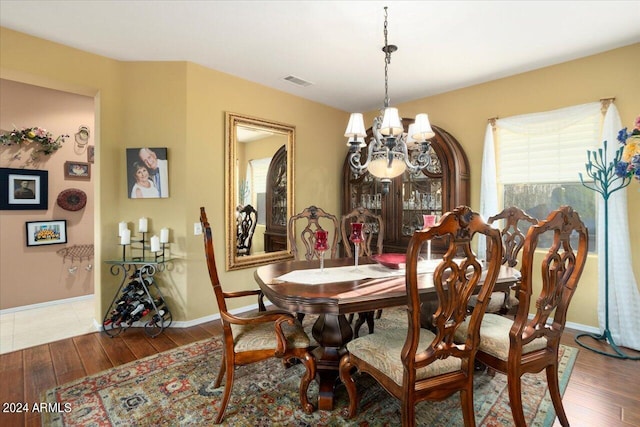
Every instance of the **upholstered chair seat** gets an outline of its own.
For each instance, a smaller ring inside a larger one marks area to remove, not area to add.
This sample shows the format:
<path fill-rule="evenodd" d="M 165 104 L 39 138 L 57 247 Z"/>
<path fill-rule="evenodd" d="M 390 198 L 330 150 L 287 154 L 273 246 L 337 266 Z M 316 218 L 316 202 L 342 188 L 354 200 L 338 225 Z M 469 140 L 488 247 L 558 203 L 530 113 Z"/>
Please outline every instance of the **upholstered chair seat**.
<path fill-rule="evenodd" d="M 403 332 L 400 328 L 381 328 L 374 334 L 370 334 L 348 343 L 347 348 L 350 354 L 363 360 L 367 360 L 371 367 L 375 368 L 394 381 L 398 386 L 402 386 L 404 366 L 401 357 L 401 352 L 406 340 L 406 327 Z M 451 372 L 460 371 L 462 362 L 460 358 L 450 357 L 437 360 L 426 366 L 416 370 L 416 380 L 420 380 Z M 435 334 L 428 330 L 420 329 L 419 347 L 427 347 L 435 338 Z"/>
<path fill-rule="evenodd" d="M 509 331 L 513 325 L 513 320 L 507 317 L 487 312 L 484 317 L 480 329 L 480 334 L 481 338 L 478 350 L 491 355 L 501 360 L 506 361 L 508 360 L 510 345 Z M 546 337 L 539 337 L 523 346 L 522 355 L 545 348 L 547 345 L 547 341 Z M 468 326 L 468 318 L 456 332 L 455 337 L 456 342 L 465 342 Z"/>
<path fill-rule="evenodd" d="M 275 350 L 277 347 L 277 340 L 274 331 L 274 322 L 269 323 L 247 324 L 243 325 L 235 324 L 230 324 L 232 332 L 234 344 L 234 351 L 239 352 L 255 350 Z M 310 344 L 310 340 L 298 321 L 293 325 L 283 323 L 282 328 L 286 341 L 286 348 L 307 348 Z"/>
<path fill-rule="evenodd" d="M 515 296 L 510 293 L 499 291 L 497 291 L 492 293 L 486 309 L 487 313 L 495 313 L 508 312 L 519 304 L 519 300 Z M 477 304 L 477 296 L 475 295 L 470 298 L 469 307 L 472 308 Z"/>

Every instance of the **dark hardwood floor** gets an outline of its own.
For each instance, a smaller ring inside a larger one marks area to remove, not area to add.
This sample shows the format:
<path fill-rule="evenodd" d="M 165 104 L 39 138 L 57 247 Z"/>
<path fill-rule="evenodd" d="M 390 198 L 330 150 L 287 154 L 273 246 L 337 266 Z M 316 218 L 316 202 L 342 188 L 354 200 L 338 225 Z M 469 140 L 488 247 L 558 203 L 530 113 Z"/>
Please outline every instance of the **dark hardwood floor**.
<path fill-rule="evenodd" d="M 169 328 L 156 338 L 148 338 L 142 329 L 132 328 L 116 338 L 111 338 L 101 333 L 93 333 L 0 355 L 0 400 L 3 410 L 0 414 L 0 426 L 41 426 L 40 415 L 36 413 L 10 413 L 5 411 L 10 403 L 26 403 L 30 406 L 41 401 L 41 394 L 54 386 L 116 366 L 192 342 L 221 334 L 221 329 L 217 320 L 188 328 Z M 640 426 L 640 362 L 606 357 L 580 347 L 579 354 L 563 399 L 568 417 L 572 426 Z M 574 341 L 575 331 L 567 330 L 563 338 L 563 344 L 577 347 Z"/>

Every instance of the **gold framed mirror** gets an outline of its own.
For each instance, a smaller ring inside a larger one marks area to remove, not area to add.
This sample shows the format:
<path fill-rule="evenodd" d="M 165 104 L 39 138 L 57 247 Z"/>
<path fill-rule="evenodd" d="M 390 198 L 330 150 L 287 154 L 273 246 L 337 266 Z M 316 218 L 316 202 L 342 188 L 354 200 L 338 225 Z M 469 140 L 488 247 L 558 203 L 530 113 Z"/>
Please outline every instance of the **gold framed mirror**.
<path fill-rule="evenodd" d="M 294 201 L 294 178 L 293 169 L 295 130 L 294 126 L 244 115 L 226 112 L 226 149 L 225 166 L 226 170 L 225 191 L 226 267 L 227 271 L 253 267 L 274 262 L 294 259 L 286 235 L 287 220 L 293 215 Z"/>

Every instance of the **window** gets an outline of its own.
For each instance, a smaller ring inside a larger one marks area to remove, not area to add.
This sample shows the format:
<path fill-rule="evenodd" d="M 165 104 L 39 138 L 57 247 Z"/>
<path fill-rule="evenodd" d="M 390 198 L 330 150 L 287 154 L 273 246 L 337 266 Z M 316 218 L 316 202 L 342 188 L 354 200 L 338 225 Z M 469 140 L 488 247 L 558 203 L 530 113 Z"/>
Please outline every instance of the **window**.
<path fill-rule="evenodd" d="M 265 197 L 267 182 L 267 176 L 272 157 L 267 158 L 249 160 L 249 166 L 247 171 L 249 187 L 249 199 L 251 204 L 255 207 L 258 212 L 257 224 L 265 224 L 265 215 L 266 201 Z"/>
<path fill-rule="evenodd" d="M 587 159 L 587 150 L 595 150 L 599 147 L 601 114 L 599 108 L 594 108 L 588 113 L 574 119 L 569 112 L 566 117 L 562 114 L 565 109 L 552 112 L 520 116 L 517 126 L 512 126 L 507 118 L 498 122 L 497 143 L 497 179 L 501 194 L 503 207 L 518 206 L 536 219 L 544 219 L 552 211 L 563 205 L 570 205 L 576 210 L 589 230 L 589 251 L 596 251 L 596 193 L 583 186 L 580 182 L 579 173 L 584 172 Z M 549 247 L 549 242 L 540 241 L 538 247 Z M 537 117 L 550 120 L 536 121 Z M 530 121 L 522 120 L 529 117 Z"/>

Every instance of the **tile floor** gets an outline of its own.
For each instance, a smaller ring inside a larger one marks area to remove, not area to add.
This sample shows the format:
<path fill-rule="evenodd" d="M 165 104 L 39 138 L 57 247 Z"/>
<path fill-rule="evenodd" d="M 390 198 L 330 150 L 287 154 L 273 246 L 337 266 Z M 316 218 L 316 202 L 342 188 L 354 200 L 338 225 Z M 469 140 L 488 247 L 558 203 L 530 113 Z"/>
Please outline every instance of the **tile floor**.
<path fill-rule="evenodd" d="M 95 314 L 94 300 L 93 296 L 76 298 L 59 303 L 13 311 L 0 314 L 0 354 L 6 353 L 30 347 L 96 331 L 96 327 L 94 322 Z"/>

